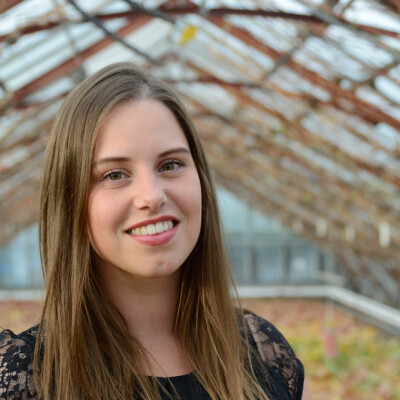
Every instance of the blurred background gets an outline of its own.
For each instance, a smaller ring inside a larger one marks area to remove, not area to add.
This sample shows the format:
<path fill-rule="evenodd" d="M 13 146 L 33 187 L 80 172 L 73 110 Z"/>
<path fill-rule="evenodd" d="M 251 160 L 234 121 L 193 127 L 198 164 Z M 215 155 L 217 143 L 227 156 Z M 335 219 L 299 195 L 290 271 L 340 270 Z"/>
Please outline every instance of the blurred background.
<path fill-rule="evenodd" d="M 194 119 L 215 176 L 228 251 L 243 305 L 270 320 L 283 332 L 303 362 L 315 399 L 400 399 L 400 66 L 400 2 L 396 0 L 221 0 L 217 1 L 157 0 L 140 1 L 120 0 L 0 0 L 0 325 L 18 332 L 37 322 L 43 293 L 37 235 L 38 197 L 41 163 L 51 123 L 66 94 L 88 75 L 111 62 L 130 60 L 169 82 L 181 96 Z"/>

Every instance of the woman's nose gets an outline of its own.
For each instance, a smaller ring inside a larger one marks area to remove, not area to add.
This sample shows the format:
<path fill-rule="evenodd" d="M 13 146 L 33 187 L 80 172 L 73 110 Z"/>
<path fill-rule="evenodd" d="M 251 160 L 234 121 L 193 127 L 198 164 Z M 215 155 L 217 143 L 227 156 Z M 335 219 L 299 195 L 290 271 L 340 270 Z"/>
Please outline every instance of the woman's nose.
<path fill-rule="evenodd" d="M 160 181 L 160 177 L 153 173 L 145 173 L 136 177 L 134 184 L 135 187 L 133 203 L 137 209 L 143 209 L 147 208 L 152 210 L 156 210 L 166 203 L 167 197 L 164 189 Z"/>

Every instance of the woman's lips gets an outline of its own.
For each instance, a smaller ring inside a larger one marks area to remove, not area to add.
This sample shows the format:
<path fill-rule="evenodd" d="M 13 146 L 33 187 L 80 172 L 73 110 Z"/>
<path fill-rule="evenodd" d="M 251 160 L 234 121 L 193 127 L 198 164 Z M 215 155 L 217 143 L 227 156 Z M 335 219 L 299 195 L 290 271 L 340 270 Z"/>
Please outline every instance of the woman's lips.
<path fill-rule="evenodd" d="M 152 226 L 149 233 L 141 234 L 136 233 L 137 229 L 141 229 L 144 227 L 139 227 L 127 232 L 128 236 L 140 244 L 148 246 L 156 246 L 164 244 L 170 241 L 176 233 L 178 229 L 179 223 L 168 220 L 169 221 L 165 221 L 168 225 L 169 229 L 162 232 L 150 233 L 153 232 Z M 145 228 L 146 232 L 147 232 L 149 226 L 154 224 L 148 224 Z M 172 228 L 169 227 L 172 225 Z M 134 231 L 134 233 L 131 232 Z"/>
<path fill-rule="evenodd" d="M 153 235 L 158 233 L 162 233 L 165 231 L 172 229 L 174 227 L 174 223 L 173 221 L 169 219 L 170 220 L 159 221 L 154 223 L 150 223 L 133 228 L 130 230 L 128 230 L 128 233 L 134 235 Z"/>

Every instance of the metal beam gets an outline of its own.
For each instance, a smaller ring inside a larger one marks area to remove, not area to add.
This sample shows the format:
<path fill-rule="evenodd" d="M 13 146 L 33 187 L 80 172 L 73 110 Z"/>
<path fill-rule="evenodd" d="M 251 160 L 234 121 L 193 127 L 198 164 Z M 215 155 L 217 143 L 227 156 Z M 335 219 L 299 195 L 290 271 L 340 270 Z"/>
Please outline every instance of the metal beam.
<path fill-rule="evenodd" d="M 13 102 L 17 107 L 22 102 L 24 98 L 55 80 L 72 71 L 86 59 L 114 43 L 113 39 L 106 37 L 98 42 L 72 57 L 45 74 L 26 85 L 13 93 Z M 124 37 L 144 25 L 151 20 L 151 17 L 143 16 L 136 19 L 125 26 L 118 31 L 118 35 Z"/>
<path fill-rule="evenodd" d="M 204 74 L 196 78 L 190 79 L 164 79 L 165 82 L 169 84 L 188 83 L 186 84 L 197 83 L 214 84 L 225 87 L 248 88 L 259 88 L 261 87 L 260 83 L 248 81 L 250 82 L 240 81 L 235 82 L 229 81 L 223 81 L 213 76 Z"/>
<path fill-rule="evenodd" d="M 207 18 L 213 21 L 217 21 L 226 16 L 237 15 L 252 17 L 253 16 L 260 16 L 268 18 L 278 18 L 316 24 L 320 25 L 325 23 L 316 17 L 312 16 L 292 13 L 269 11 L 258 9 L 254 10 L 219 8 L 207 10 Z M 0 42 L 8 40 L 12 41 L 21 36 L 55 28 L 61 24 L 70 23 L 85 23 L 86 21 L 63 19 L 56 21 L 47 21 L 43 23 L 36 23 L 22 27 L 15 31 L 0 35 Z M 104 14 L 94 14 L 93 17 L 101 21 L 125 18 L 131 20 L 142 17 L 145 13 L 133 10 L 123 12 Z M 170 16 L 181 16 L 189 14 L 200 14 L 199 8 L 195 6 L 190 7 L 160 8 L 165 15 Z M 382 35 L 397 38 L 399 33 L 392 31 L 361 24 L 352 24 L 353 27 L 376 35 Z M 148 16 L 157 17 L 154 15 L 152 16 L 148 14 Z"/>
<path fill-rule="evenodd" d="M 335 81 L 331 81 L 327 79 L 303 65 L 291 59 L 287 62 L 286 66 L 290 68 L 312 83 L 328 91 L 332 97 L 331 103 L 347 112 L 348 111 L 344 104 L 343 100 L 348 103 L 350 102 L 354 107 L 353 112 L 365 120 L 373 124 L 384 122 L 396 129 L 400 131 L 400 121 L 371 104 L 366 102 L 360 98 L 352 91 L 341 88 Z M 212 21 L 215 25 L 226 31 L 248 45 L 253 47 L 270 57 L 275 62 L 281 58 L 283 54 L 257 39 L 245 30 L 227 23 L 222 20 L 220 21 Z"/>
<path fill-rule="evenodd" d="M 105 26 L 101 21 L 94 17 L 89 13 L 79 6 L 75 0 L 67 0 L 86 20 L 92 23 L 104 33 L 114 41 L 118 43 L 127 48 L 133 52 L 141 56 L 150 62 L 158 66 L 162 66 L 161 65 L 160 61 L 152 58 L 151 56 L 137 48 L 133 46 L 129 43 L 123 40 L 123 38 L 114 32 L 105 27 Z"/>
<path fill-rule="evenodd" d="M 24 1 L 22 0 L 4 0 L 0 2 L 0 14 L 17 5 L 22 2 Z"/>
<path fill-rule="evenodd" d="M 398 0 L 381 0 L 381 4 L 382 3 L 392 11 L 398 14 L 399 13 L 400 5 L 400 1 Z"/>

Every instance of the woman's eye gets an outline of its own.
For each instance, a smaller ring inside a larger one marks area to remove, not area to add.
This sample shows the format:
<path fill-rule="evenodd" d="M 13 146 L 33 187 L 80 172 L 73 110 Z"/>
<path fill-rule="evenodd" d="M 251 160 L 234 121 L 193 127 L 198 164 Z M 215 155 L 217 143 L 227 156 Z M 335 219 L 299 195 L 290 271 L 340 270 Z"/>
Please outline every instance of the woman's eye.
<path fill-rule="evenodd" d="M 122 179 L 122 175 L 123 175 L 121 171 L 110 171 L 104 175 L 102 179 L 105 180 L 114 181 L 118 181 Z"/>
<path fill-rule="evenodd" d="M 167 172 L 176 170 L 185 165 L 184 164 L 184 163 L 178 160 L 169 160 L 162 164 L 161 169 L 163 172 Z"/>

